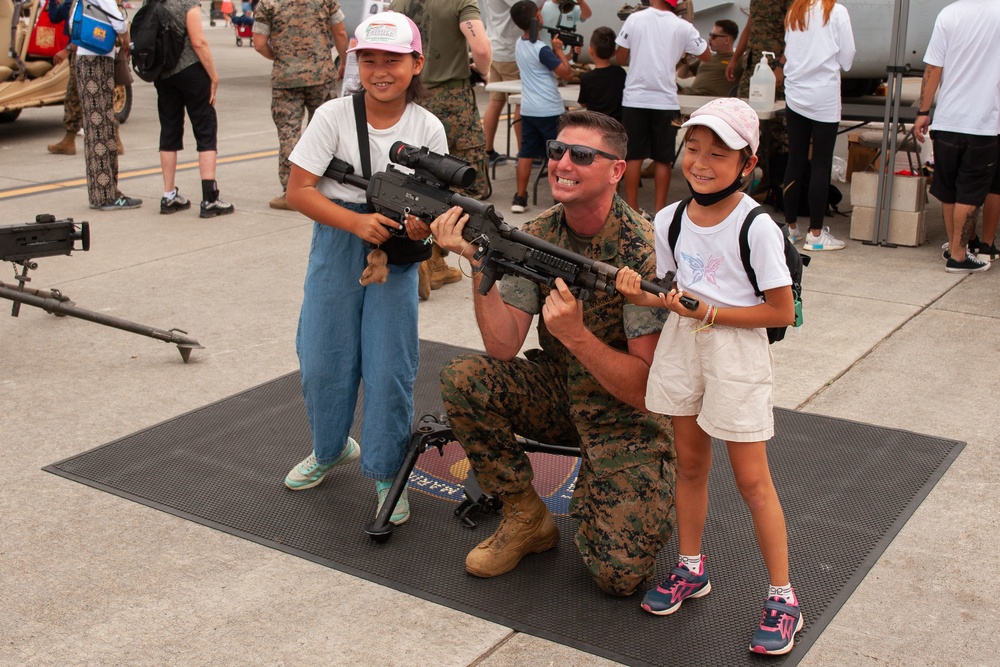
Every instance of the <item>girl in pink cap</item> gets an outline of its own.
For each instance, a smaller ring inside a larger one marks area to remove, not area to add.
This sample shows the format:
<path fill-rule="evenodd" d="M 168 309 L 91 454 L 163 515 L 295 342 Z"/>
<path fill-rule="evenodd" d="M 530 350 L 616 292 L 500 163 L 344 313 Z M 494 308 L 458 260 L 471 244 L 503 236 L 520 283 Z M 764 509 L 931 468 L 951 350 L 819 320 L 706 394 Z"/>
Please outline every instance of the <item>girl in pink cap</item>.
<path fill-rule="evenodd" d="M 768 467 L 765 444 L 773 435 L 772 363 L 766 327 L 792 325 L 795 316 L 790 274 L 784 258 L 785 240 L 779 226 L 744 191 L 757 162 L 759 117 L 745 102 L 735 98 L 719 98 L 698 109 L 685 124 L 682 170 L 693 196 L 661 210 L 654 219 L 658 277 L 676 274 L 677 286 L 668 293 L 655 296 L 639 290 L 640 275 L 626 268 L 618 274 L 617 287 L 633 304 L 670 309 L 650 368 L 645 402 L 647 410 L 672 416 L 677 454 L 676 510 L 680 559 L 667 580 L 646 594 L 641 607 L 654 615 L 670 615 L 687 599 L 704 597 L 712 590 L 700 545 L 708 508 L 708 480 L 712 459 L 712 437 L 724 440 L 739 490 L 752 515 L 756 536 L 771 581 L 760 623 L 749 644 L 752 652 L 778 655 L 790 652 L 803 621 L 789 577 L 787 536 L 783 512 Z M 756 289 L 740 257 L 741 228 L 748 219 L 749 261 L 756 278 Z M 680 303 L 682 294 L 699 300 L 693 311 Z"/>
<path fill-rule="evenodd" d="M 415 24 L 402 13 L 384 12 L 369 17 L 356 28 L 356 44 L 348 51 L 356 54 L 362 89 L 356 94 L 330 100 L 317 110 L 292 153 L 287 203 L 315 221 L 296 341 L 305 401 L 313 439 L 312 453 L 289 472 L 284 485 L 295 491 L 318 486 L 333 466 L 360 458 L 361 474 L 375 481 L 379 510 L 404 457 L 413 421 L 413 386 L 418 366 L 417 295 L 418 265 L 430 256 L 429 226 L 412 217 L 400 223 L 371 210 L 364 191 L 323 177 L 334 156 L 353 165 L 355 173 L 369 175 L 386 169 L 392 144 L 398 140 L 447 154 L 447 142 L 443 125 L 435 116 L 415 103 L 423 91 L 419 76 L 424 63 L 420 34 Z M 372 246 L 379 246 L 388 255 L 388 275 L 383 283 L 359 284 Z M 361 382 L 364 388 L 363 436 L 360 445 L 349 436 Z M 394 524 L 404 523 L 411 515 L 405 490 L 390 516 Z M 365 174 L 361 146 L 368 147 L 370 172 Z M 361 127 L 355 116 L 355 106 L 364 113 Z"/>

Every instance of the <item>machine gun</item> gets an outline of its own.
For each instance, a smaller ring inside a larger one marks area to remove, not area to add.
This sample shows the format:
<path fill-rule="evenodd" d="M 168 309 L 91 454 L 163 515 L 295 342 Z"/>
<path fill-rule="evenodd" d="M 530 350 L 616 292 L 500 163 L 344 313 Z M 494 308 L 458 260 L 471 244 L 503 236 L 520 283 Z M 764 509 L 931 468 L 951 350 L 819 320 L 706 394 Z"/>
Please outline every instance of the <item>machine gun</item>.
<path fill-rule="evenodd" d="M 365 190 L 369 204 L 378 212 L 400 222 L 405 215 L 412 215 L 429 223 L 454 206 L 460 206 L 470 217 L 462 232 L 463 238 L 478 246 L 474 258 L 481 263 L 482 280 L 477 291 L 484 296 L 503 275 L 517 275 L 554 289 L 556 278 L 562 278 L 575 296 L 586 302 L 599 291 L 613 296 L 617 293 L 615 281 L 619 268 L 572 252 L 522 232 L 504 222 L 502 214 L 492 205 L 451 191 L 450 186 L 467 188 L 475 181 L 476 172 L 468 163 L 448 155 L 441 155 L 401 142 L 395 142 L 390 151 L 390 161 L 414 170 L 413 174 L 405 173 L 390 164 L 384 172 L 375 173 L 369 181 L 355 174 L 352 165 L 335 157 L 323 175 L 333 180 Z M 668 275 L 667 286 L 643 280 L 640 287 L 651 294 L 666 294 L 672 279 Z M 698 308 L 698 300 L 683 295 L 680 300 L 690 311 Z"/>
<path fill-rule="evenodd" d="M 562 278 L 576 297 L 586 301 L 599 292 L 614 296 L 617 292 L 615 281 L 619 268 L 572 252 L 517 230 L 504 222 L 502 214 L 492 205 L 452 192 L 450 186 L 465 188 L 475 181 L 476 171 L 464 161 L 396 141 L 390 151 L 390 161 L 415 171 L 409 175 L 391 165 L 368 180 L 356 175 L 352 165 L 334 157 L 324 175 L 334 181 L 365 190 L 369 204 L 382 214 L 401 223 L 404 215 L 412 215 L 429 223 L 454 206 L 459 206 L 470 216 L 461 234 L 466 240 L 478 246 L 474 257 L 481 262 L 482 280 L 477 290 L 484 296 L 503 275 L 515 275 L 554 288 L 556 278 Z M 443 452 L 443 446 L 454 439 L 450 428 L 443 419 L 423 420 L 412 434 L 403 463 L 376 518 L 363 527 L 374 542 L 382 543 L 390 538 L 394 528 L 390 518 L 419 456 L 432 446 Z M 483 495 L 457 508 L 456 513 L 470 527 L 476 526 L 470 517 L 477 512 L 497 510 L 495 499 Z M 578 449 L 518 439 L 528 450 L 578 455 Z M 668 274 L 665 286 L 643 280 L 641 284 L 643 290 L 653 294 L 665 294 L 674 278 Z M 691 297 L 681 296 L 682 305 L 695 311 L 700 303 Z"/>
<path fill-rule="evenodd" d="M 34 258 L 70 254 L 75 250 L 88 251 L 90 246 L 89 222 L 74 222 L 71 218 L 60 220 L 49 214 L 37 215 L 34 223 L 0 226 L 0 260 L 14 263 L 16 287 L 0 281 L 0 297 L 13 301 L 11 316 L 18 317 L 21 304 L 33 306 L 59 316 L 70 316 L 176 344 L 184 362 L 188 362 L 192 349 L 204 349 L 197 341 L 186 336 L 187 332 L 177 329 L 166 331 L 77 307 L 69 298 L 56 289 L 40 290 L 27 287 L 26 283 L 31 281 L 27 271 L 39 268 Z"/>

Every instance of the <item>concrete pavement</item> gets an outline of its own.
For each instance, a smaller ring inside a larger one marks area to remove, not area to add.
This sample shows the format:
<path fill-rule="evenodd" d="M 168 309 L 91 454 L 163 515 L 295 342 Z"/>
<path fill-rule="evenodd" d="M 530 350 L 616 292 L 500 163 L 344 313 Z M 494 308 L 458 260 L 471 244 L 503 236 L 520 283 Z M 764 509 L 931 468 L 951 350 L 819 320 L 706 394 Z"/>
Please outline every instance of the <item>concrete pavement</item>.
<path fill-rule="evenodd" d="M 602 665 L 609 661 L 460 613 L 45 473 L 45 466 L 297 369 L 293 342 L 312 223 L 296 213 L 268 209 L 267 203 L 279 190 L 274 157 L 234 160 L 218 168 L 222 196 L 236 203 L 236 215 L 205 221 L 192 212 L 159 217 L 158 128 L 153 87 L 137 81 L 132 118 L 121 129 L 127 152 L 121 159 L 122 173 L 151 171 L 122 180 L 120 189 L 147 202 L 132 213 L 90 211 L 83 186 L 3 199 L 3 224 L 30 221 L 38 212 L 91 221 L 92 250 L 40 261 L 31 286 L 59 288 L 83 307 L 165 329 L 178 326 L 205 345 L 184 365 L 172 345 L 23 306 L 17 320 L 0 313 L 0 665 L 281 665 L 285 664 Z M 993 665 L 1000 650 L 1000 571 L 996 459 L 1000 451 L 1000 373 L 1000 268 L 967 277 L 943 272 L 941 208 L 932 201 L 928 212 L 929 242 L 920 248 L 875 248 L 851 241 L 842 252 L 817 254 L 805 277 L 805 326 L 775 346 L 778 406 L 968 441 L 968 445 L 804 658 L 802 665 Z M 269 110 L 268 63 L 247 47 L 236 48 L 233 30 L 205 26 L 222 79 L 219 93 L 220 157 L 274 151 L 278 143 Z M 83 156 L 50 156 L 44 147 L 62 136 L 61 108 L 26 110 L 15 124 L 0 125 L 0 194 L 13 188 L 83 177 Z M 469 282 L 437 289 L 420 307 L 422 338 L 482 348 L 473 322 Z M 493 200 L 515 225 L 548 205 L 547 188 L 526 215 L 508 215 L 514 175 L 513 164 L 499 167 Z M 197 200 L 200 183 L 195 169 L 177 175 L 182 192 Z M 848 237 L 849 219 L 837 216 L 828 223 L 839 238 Z M 671 202 L 687 193 L 679 170 L 675 168 Z M 180 162 L 196 161 L 192 138 Z M 652 201 L 648 181 L 641 198 Z"/>

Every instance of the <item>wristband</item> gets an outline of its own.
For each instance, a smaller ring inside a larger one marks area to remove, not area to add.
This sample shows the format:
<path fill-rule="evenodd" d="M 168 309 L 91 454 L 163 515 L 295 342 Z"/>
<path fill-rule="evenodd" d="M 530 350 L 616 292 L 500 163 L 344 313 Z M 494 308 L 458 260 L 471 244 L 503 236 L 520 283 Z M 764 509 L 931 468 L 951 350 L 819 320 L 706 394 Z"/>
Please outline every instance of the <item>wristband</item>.
<path fill-rule="evenodd" d="M 784 63 L 779 61 L 774 64 L 773 69 L 776 69 L 783 68 L 784 64 Z"/>
<path fill-rule="evenodd" d="M 924 116 L 929 116 L 930 112 L 929 110 L 918 110 L 916 114 L 917 117 Z"/>

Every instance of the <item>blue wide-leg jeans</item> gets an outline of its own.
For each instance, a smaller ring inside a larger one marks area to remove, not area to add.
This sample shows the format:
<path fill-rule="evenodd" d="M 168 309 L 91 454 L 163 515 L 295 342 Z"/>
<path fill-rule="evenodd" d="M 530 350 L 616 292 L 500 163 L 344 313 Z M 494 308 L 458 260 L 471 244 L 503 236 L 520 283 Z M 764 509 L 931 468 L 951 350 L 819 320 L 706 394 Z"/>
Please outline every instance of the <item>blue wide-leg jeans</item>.
<path fill-rule="evenodd" d="M 388 280 L 383 284 L 359 285 L 359 281 L 370 251 L 356 235 L 316 222 L 314 228 L 296 340 L 304 397 L 317 460 L 322 464 L 334 461 L 343 451 L 354 416 L 359 386 L 363 380 L 364 395 L 361 468 L 364 476 L 378 480 L 392 480 L 403 461 L 413 422 L 413 388 L 419 361 L 417 318 L 418 264 L 390 265 Z"/>

